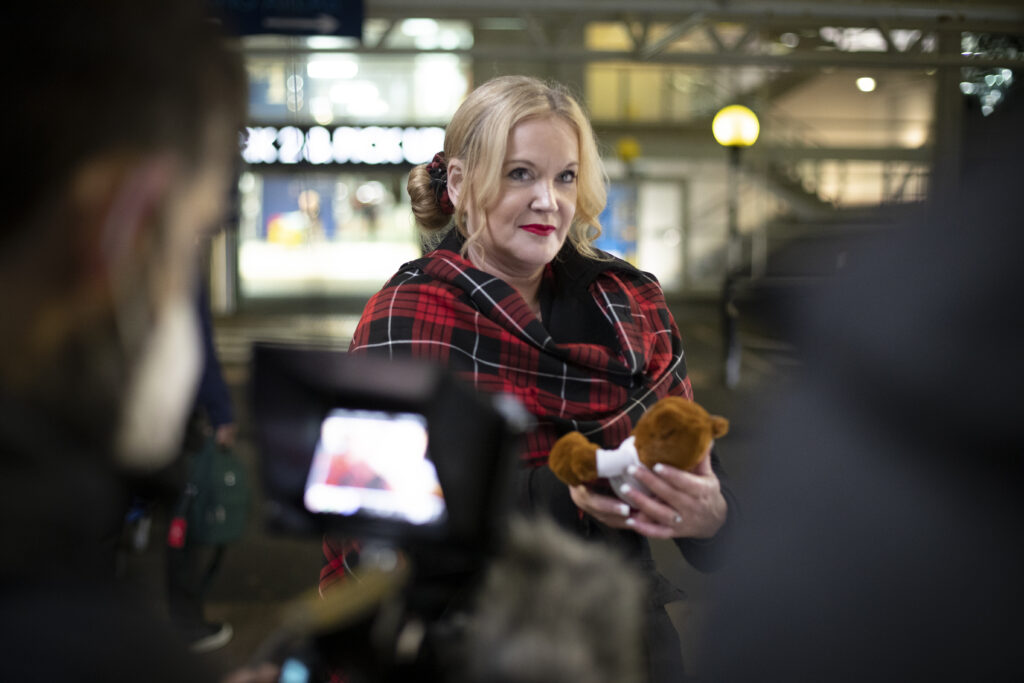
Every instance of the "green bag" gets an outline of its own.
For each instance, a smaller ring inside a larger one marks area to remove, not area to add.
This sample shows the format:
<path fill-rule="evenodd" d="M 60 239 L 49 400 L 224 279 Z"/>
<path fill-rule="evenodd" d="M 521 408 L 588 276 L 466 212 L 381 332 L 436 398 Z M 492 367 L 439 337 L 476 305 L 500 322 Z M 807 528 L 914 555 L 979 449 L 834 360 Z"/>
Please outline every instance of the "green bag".
<path fill-rule="evenodd" d="M 237 541 L 243 536 L 249 513 L 251 494 L 247 471 L 233 450 L 216 445 L 212 436 L 207 438 L 199 452 L 190 456 L 185 497 L 187 501 L 187 537 L 189 543 L 208 545 L 220 545 Z"/>

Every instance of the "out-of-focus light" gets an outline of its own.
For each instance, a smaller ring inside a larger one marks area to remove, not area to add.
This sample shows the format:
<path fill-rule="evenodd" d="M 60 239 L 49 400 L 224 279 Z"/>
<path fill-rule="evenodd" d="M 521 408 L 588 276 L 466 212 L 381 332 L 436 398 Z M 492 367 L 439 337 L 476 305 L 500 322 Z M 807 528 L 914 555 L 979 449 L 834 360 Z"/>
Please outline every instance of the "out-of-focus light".
<path fill-rule="evenodd" d="M 984 95 L 982 98 L 983 103 L 991 105 L 995 105 L 999 103 L 1003 98 L 1002 92 L 998 90 L 992 90 Z"/>
<path fill-rule="evenodd" d="M 245 172 L 240 175 L 238 185 L 240 192 L 245 193 L 251 192 L 255 189 L 256 183 L 256 179 L 253 173 L 249 172 Z"/>
<path fill-rule="evenodd" d="M 383 184 L 378 181 L 368 181 L 356 189 L 356 198 L 360 203 L 368 205 L 380 203 L 384 196 L 385 192 Z"/>
<path fill-rule="evenodd" d="M 745 147 L 753 145 L 757 140 L 759 133 L 759 122 L 757 116 L 747 107 L 740 105 L 730 105 L 721 109 L 715 116 L 712 122 L 712 131 L 716 141 L 721 145 L 729 147 Z"/>
<path fill-rule="evenodd" d="M 387 102 L 378 98 L 371 100 L 362 100 L 349 102 L 347 106 L 347 112 L 354 116 L 366 118 L 372 118 L 386 115 L 390 110 L 390 106 Z"/>
<path fill-rule="evenodd" d="M 907 125 L 899 132 L 899 141 L 901 146 L 909 148 L 917 148 L 925 144 L 928 134 L 927 126 L 919 125 Z"/>
<path fill-rule="evenodd" d="M 616 144 L 616 154 L 624 162 L 629 163 L 635 160 L 641 153 L 641 147 L 639 142 L 634 136 L 626 136 L 619 139 Z"/>
<path fill-rule="evenodd" d="M 279 680 L 283 683 L 307 683 L 310 679 L 310 672 L 308 666 L 295 658 L 289 658 L 282 664 L 280 677 Z"/>
<path fill-rule="evenodd" d="M 365 80 L 354 80 L 336 84 L 331 88 L 330 99 L 337 104 L 342 105 L 348 113 L 354 116 L 370 118 L 387 114 L 390 108 L 388 103 L 381 99 L 379 89 L 375 83 Z"/>
<path fill-rule="evenodd" d="M 310 112 L 315 121 L 322 126 L 328 125 L 333 122 L 334 117 L 333 106 L 329 97 L 318 96 L 310 99 L 309 106 Z"/>
<path fill-rule="evenodd" d="M 460 40 L 459 36 L 455 31 L 449 30 L 445 30 L 440 33 L 438 41 L 438 44 L 441 49 L 448 50 L 452 50 L 457 49 L 460 45 Z"/>
<path fill-rule="evenodd" d="M 876 89 L 876 82 L 874 78 L 866 76 L 856 78 L 856 86 L 860 91 L 865 93 L 872 92 Z"/>
<path fill-rule="evenodd" d="M 438 48 L 440 44 L 439 34 L 431 33 L 430 34 L 416 35 L 413 40 L 415 47 L 420 50 L 434 50 Z"/>
<path fill-rule="evenodd" d="M 358 64 L 350 59 L 322 58 L 309 61 L 307 65 L 307 72 L 310 78 L 317 79 L 349 79 L 355 77 L 358 72 Z"/>
<path fill-rule="evenodd" d="M 799 42 L 799 37 L 795 33 L 787 32 L 780 35 L 779 40 L 782 44 L 789 48 L 794 48 L 798 46 Z"/>
<path fill-rule="evenodd" d="M 968 95 L 974 94 L 976 90 L 975 84 L 965 81 L 960 83 L 960 89 L 963 94 Z"/>
<path fill-rule="evenodd" d="M 335 84 L 330 91 L 330 97 L 333 102 L 340 104 L 344 104 L 354 102 L 379 99 L 379 90 L 375 83 L 365 80 L 356 80 L 347 82 Z"/>
<path fill-rule="evenodd" d="M 402 21 L 401 28 L 402 33 L 408 36 L 418 36 L 433 35 L 437 33 L 439 29 L 438 24 L 434 19 L 424 18 L 411 18 Z"/>
<path fill-rule="evenodd" d="M 335 50 L 351 48 L 358 44 L 358 39 L 350 37 L 334 36 L 325 36 L 310 36 L 306 37 L 306 44 L 310 49 L 317 50 Z"/>
<path fill-rule="evenodd" d="M 334 85 L 330 88 L 329 95 L 332 101 L 341 104 L 347 102 L 349 98 L 350 84 L 346 83 L 339 83 Z"/>

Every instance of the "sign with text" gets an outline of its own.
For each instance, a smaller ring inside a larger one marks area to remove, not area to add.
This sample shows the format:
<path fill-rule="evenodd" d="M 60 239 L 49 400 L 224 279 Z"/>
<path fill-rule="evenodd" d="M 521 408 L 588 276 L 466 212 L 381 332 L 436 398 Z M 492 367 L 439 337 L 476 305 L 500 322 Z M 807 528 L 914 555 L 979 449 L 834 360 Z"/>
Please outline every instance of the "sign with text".
<path fill-rule="evenodd" d="M 212 11 L 223 20 L 227 29 L 239 35 L 265 34 L 346 36 L 361 39 L 364 14 L 363 0 L 209 0 Z"/>
<path fill-rule="evenodd" d="M 366 127 L 344 126 L 331 129 L 321 126 L 304 128 L 295 126 L 256 126 L 247 128 L 246 144 L 241 155 L 248 164 L 280 164 L 284 165 L 307 164 L 321 165 L 332 164 L 422 164 L 430 161 L 434 154 L 443 148 L 445 129 L 438 127 L 390 127 L 372 126 Z"/>

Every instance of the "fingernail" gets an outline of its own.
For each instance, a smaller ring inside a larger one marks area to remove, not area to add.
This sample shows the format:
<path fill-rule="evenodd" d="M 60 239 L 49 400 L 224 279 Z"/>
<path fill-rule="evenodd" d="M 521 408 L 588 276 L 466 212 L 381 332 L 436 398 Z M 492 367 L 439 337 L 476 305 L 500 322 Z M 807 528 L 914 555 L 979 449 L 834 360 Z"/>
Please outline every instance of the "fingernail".
<path fill-rule="evenodd" d="M 675 515 L 674 519 L 674 523 L 678 524 L 682 522 L 682 517 L 679 515 Z"/>
<path fill-rule="evenodd" d="M 622 504 L 619 508 L 620 514 L 625 517 L 628 517 L 630 513 L 630 508 L 627 504 Z"/>
<path fill-rule="evenodd" d="M 619 492 L 624 495 L 628 494 L 632 489 L 629 485 L 630 484 L 622 483 L 619 488 Z"/>
<path fill-rule="evenodd" d="M 626 519 L 625 524 L 630 527 L 635 526 L 636 523 L 634 518 L 631 517 Z"/>
<path fill-rule="evenodd" d="M 637 473 L 638 469 L 635 465 L 629 465 L 626 470 L 627 474 L 631 476 L 635 475 Z"/>
<path fill-rule="evenodd" d="M 653 468 L 653 471 L 659 474 L 663 473 L 666 469 L 664 465 L 660 463 L 656 463 Z"/>

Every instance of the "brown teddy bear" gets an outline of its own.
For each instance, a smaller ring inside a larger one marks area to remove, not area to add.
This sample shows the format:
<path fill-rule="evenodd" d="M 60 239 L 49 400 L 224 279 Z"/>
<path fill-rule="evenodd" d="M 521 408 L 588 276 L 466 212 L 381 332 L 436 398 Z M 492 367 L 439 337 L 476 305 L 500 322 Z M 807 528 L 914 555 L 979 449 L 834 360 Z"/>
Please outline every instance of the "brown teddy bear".
<path fill-rule="evenodd" d="M 560 480 L 569 485 L 590 484 L 607 477 L 617 494 L 622 482 L 646 492 L 646 488 L 626 472 L 629 465 L 642 465 L 652 469 L 655 464 L 662 463 L 684 470 L 692 469 L 706 452 L 712 440 L 727 434 L 729 423 L 724 417 L 710 415 L 701 405 L 682 397 L 672 396 L 659 400 L 638 420 L 631 434 L 616 450 L 601 449 L 577 431 L 565 434 L 556 441 L 549 454 L 548 465 Z"/>

